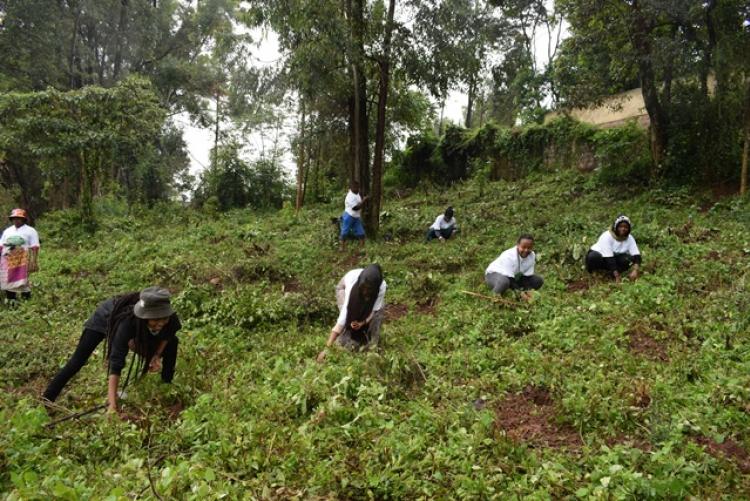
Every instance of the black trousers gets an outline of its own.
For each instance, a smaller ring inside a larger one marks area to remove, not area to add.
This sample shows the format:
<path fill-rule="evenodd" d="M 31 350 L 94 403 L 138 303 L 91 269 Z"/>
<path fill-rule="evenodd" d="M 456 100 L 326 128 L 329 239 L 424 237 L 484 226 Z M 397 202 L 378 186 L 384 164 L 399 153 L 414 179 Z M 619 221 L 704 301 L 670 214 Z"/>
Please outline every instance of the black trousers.
<path fill-rule="evenodd" d="M 17 300 L 18 294 L 19 293 L 5 290 L 6 299 L 10 301 L 14 301 Z M 22 292 L 21 294 L 21 298 L 27 300 L 31 298 L 31 293 L 32 292 L 28 291 L 26 292 Z"/>
<path fill-rule="evenodd" d="M 586 256 L 586 268 L 589 273 L 600 270 L 610 272 L 617 271 L 621 273 L 627 271 L 633 263 L 632 257 L 626 254 L 615 255 L 613 258 L 604 258 L 601 253 L 590 249 Z M 612 269 L 612 263 L 614 263 L 614 269 Z"/>
<path fill-rule="evenodd" d="M 426 241 L 430 241 L 435 238 L 441 237 L 447 240 L 454 234 L 455 227 L 452 227 L 444 229 L 440 230 L 436 230 L 432 228 L 428 229 L 426 236 Z"/>
<path fill-rule="evenodd" d="M 64 387 L 70 379 L 74 377 L 87 362 L 89 358 L 98 345 L 105 339 L 105 334 L 88 329 L 84 329 L 75 351 L 70 359 L 51 381 L 42 396 L 48 400 L 55 401 Z M 177 337 L 173 337 L 168 343 L 162 354 L 162 367 L 161 376 L 163 381 L 169 383 L 173 379 L 176 362 L 178 342 Z M 149 352 L 154 353 L 157 340 L 153 340 L 153 346 L 149 346 Z"/>

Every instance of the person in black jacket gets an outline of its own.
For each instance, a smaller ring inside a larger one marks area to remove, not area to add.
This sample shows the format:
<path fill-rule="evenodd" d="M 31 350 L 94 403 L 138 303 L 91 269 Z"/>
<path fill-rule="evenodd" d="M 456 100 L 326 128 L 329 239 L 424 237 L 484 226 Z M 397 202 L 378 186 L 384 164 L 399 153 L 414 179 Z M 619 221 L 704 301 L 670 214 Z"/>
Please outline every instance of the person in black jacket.
<path fill-rule="evenodd" d="M 108 411 L 118 413 L 117 394 L 120 377 L 128 352 L 133 351 L 137 357 L 136 374 L 161 371 L 162 380 L 167 383 L 172 381 L 176 362 L 178 342 L 176 334 L 181 328 L 180 320 L 171 307 L 169 291 L 159 287 L 149 287 L 141 291 L 111 298 L 101 303 L 89 319 L 85 322 L 83 332 L 72 357 L 50 382 L 42 397 L 49 401 L 55 401 L 66 384 L 84 366 L 95 349 L 102 341 L 106 340 L 105 358 L 108 363 Z"/>

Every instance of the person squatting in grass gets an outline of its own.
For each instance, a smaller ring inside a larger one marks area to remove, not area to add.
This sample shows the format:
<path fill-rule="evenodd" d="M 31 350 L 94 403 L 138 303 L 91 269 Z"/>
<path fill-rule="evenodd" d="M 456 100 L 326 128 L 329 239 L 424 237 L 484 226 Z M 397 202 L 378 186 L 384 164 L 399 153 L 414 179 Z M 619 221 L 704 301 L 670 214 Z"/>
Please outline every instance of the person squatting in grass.
<path fill-rule="evenodd" d="M 326 347 L 330 347 L 335 343 L 345 348 L 353 350 L 362 349 L 372 346 L 377 346 L 380 338 L 380 330 L 383 318 L 384 300 L 387 285 L 384 279 L 381 267 L 377 264 L 372 264 L 362 269 L 354 269 L 345 274 L 336 287 L 335 292 L 339 315 L 336 324 L 333 328 L 326 343 Z M 326 348 L 318 356 L 318 361 L 322 362 L 326 355 Z"/>
<path fill-rule="evenodd" d="M 451 238 L 457 231 L 456 221 L 454 217 L 454 209 L 450 206 L 443 212 L 445 213 L 438 216 L 435 221 L 428 230 L 426 237 L 426 241 L 430 241 L 437 237 L 441 243 Z"/>
<path fill-rule="evenodd" d="M 523 234 L 518 238 L 516 246 L 506 250 L 488 266 L 485 272 L 485 282 L 496 294 L 502 294 L 510 288 L 526 291 L 532 289 L 537 290 L 541 288 L 544 281 L 542 277 L 534 274 L 535 268 L 534 238 L 529 234 Z M 528 300 L 530 297 L 524 291 L 523 297 Z"/>
<path fill-rule="evenodd" d="M 631 269 L 628 277 L 632 280 L 638 279 L 641 260 L 641 255 L 635 240 L 631 233 L 631 221 L 626 215 L 620 215 L 615 220 L 611 228 L 601 234 L 598 240 L 589 250 L 586 257 L 586 268 L 588 272 L 603 271 L 613 277 L 617 281 L 621 281 L 621 274 Z"/>
<path fill-rule="evenodd" d="M 361 218 L 361 210 L 364 203 L 369 197 L 361 197 L 359 193 L 359 183 L 353 180 L 350 184 L 350 189 L 345 198 L 345 208 L 341 220 L 340 236 L 339 237 L 341 249 L 345 250 L 345 240 L 348 238 L 353 238 L 360 241 L 360 246 L 364 246 L 365 233 Z"/>
<path fill-rule="evenodd" d="M 13 225 L 4 230 L 0 239 L 0 288 L 5 292 L 6 300 L 15 301 L 20 292 L 22 299 L 30 299 L 31 293 L 29 275 L 38 270 L 38 255 L 40 247 L 38 234 L 34 228 L 27 225 L 27 215 L 25 210 L 18 208 L 12 210 L 9 218 Z"/>
<path fill-rule="evenodd" d="M 107 399 L 109 412 L 118 413 L 117 393 L 121 372 L 125 365 L 128 351 L 132 350 L 137 355 L 136 374 L 143 376 L 147 372 L 161 371 L 162 382 L 170 383 L 173 379 L 178 347 L 177 333 L 181 327 L 180 320 L 171 307 L 169 291 L 155 286 L 143 289 L 140 293 L 136 292 L 110 298 L 99 304 L 92 316 L 85 322 L 83 331 L 73 356 L 50 382 L 42 397 L 49 401 L 55 401 L 66 384 L 86 363 L 97 346 L 106 339 L 105 359 L 108 363 L 108 388 Z"/>

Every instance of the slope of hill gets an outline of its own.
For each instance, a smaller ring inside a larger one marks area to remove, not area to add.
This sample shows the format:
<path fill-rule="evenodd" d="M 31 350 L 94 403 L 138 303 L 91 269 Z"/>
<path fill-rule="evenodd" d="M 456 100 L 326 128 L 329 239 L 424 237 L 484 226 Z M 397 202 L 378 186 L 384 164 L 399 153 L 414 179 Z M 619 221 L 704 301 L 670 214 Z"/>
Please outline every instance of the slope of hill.
<path fill-rule="evenodd" d="M 750 490 L 750 341 L 747 335 L 747 282 L 750 241 L 748 204 L 739 198 L 709 204 L 686 192 L 651 190 L 633 194 L 599 186 L 590 178 L 567 172 L 491 184 L 475 181 L 441 192 L 419 192 L 385 203 L 384 240 L 369 242 L 363 255 L 355 248 L 339 253 L 330 219 L 340 214 L 339 204 L 304 210 L 297 219 L 290 210 L 262 216 L 240 211 L 214 216 L 167 208 L 128 217 L 113 207 L 94 238 L 83 237 L 64 213 L 52 214 L 37 224 L 44 246 L 33 300 L 16 309 L 0 308 L 0 488 L 8 499 L 154 498 L 211 499 L 225 496 L 288 499 L 584 497 L 623 498 L 742 497 Z M 98 413 L 44 427 L 48 422 L 102 403 L 106 389 L 101 348 L 61 395 L 60 409 L 49 418 L 37 399 L 47 381 L 74 350 L 83 322 L 102 298 L 156 283 L 172 288 L 183 325 L 175 384 L 164 386 L 152 375 L 130 385 L 124 404 L 130 422 L 109 419 Z M 323 365 L 314 362 L 336 317 L 333 287 L 346 270 L 372 261 L 382 264 L 388 286 L 384 344 L 375 352 L 354 354 L 334 350 Z M 546 283 L 530 304 L 498 304 L 462 291 L 487 294 L 482 271 L 522 231 L 536 235 L 539 271 Z M 587 249 L 619 212 L 628 214 L 644 258 L 644 277 L 620 284 L 586 276 L 582 261 Z M 454 242 L 423 244 L 425 229 L 447 204 L 453 204 L 462 233 Z"/>

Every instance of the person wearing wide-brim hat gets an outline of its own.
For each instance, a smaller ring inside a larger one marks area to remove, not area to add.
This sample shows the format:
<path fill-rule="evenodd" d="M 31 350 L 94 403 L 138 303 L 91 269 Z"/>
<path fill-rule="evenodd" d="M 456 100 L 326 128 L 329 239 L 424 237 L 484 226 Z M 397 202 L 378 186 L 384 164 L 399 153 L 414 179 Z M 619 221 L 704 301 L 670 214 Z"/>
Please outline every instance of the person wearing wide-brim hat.
<path fill-rule="evenodd" d="M 12 225 L 4 230 L 0 239 L 0 288 L 5 292 L 6 300 L 15 301 L 20 292 L 22 298 L 26 299 L 30 298 L 31 294 L 29 275 L 38 270 L 38 255 L 40 247 L 38 234 L 35 229 L 27 224 L 28 218 L 26 211 L 19 208 L 12 210 L 9 216 Z"/>
<path fill-rule="evenodd" d="M 178 342 L 176 334 L 181 329 L 181 324 L 171 305 L 169 292 L 165 289 L 154 286 L 141 291 L 111 298 L 99 304 L 92 316 L 85 322 L 83 331 L 74 354 L 49 384 L 43 395 L 46 400 L 55 401 L 65 385 L 85 364 L 95 349 L 102 341 L 106 340 L 105 358 L 108 368 L 108 390 L 107 399 L 109 412 L 118 412 L 117 395 L 121 372 L 124 368 L 128 351 L 134 351 L 136 358 L 136 375 L 142 376 L 147 372 L 161 371 L 161 379 L 167 383 L 172 382 L 176 362 Z"/>

